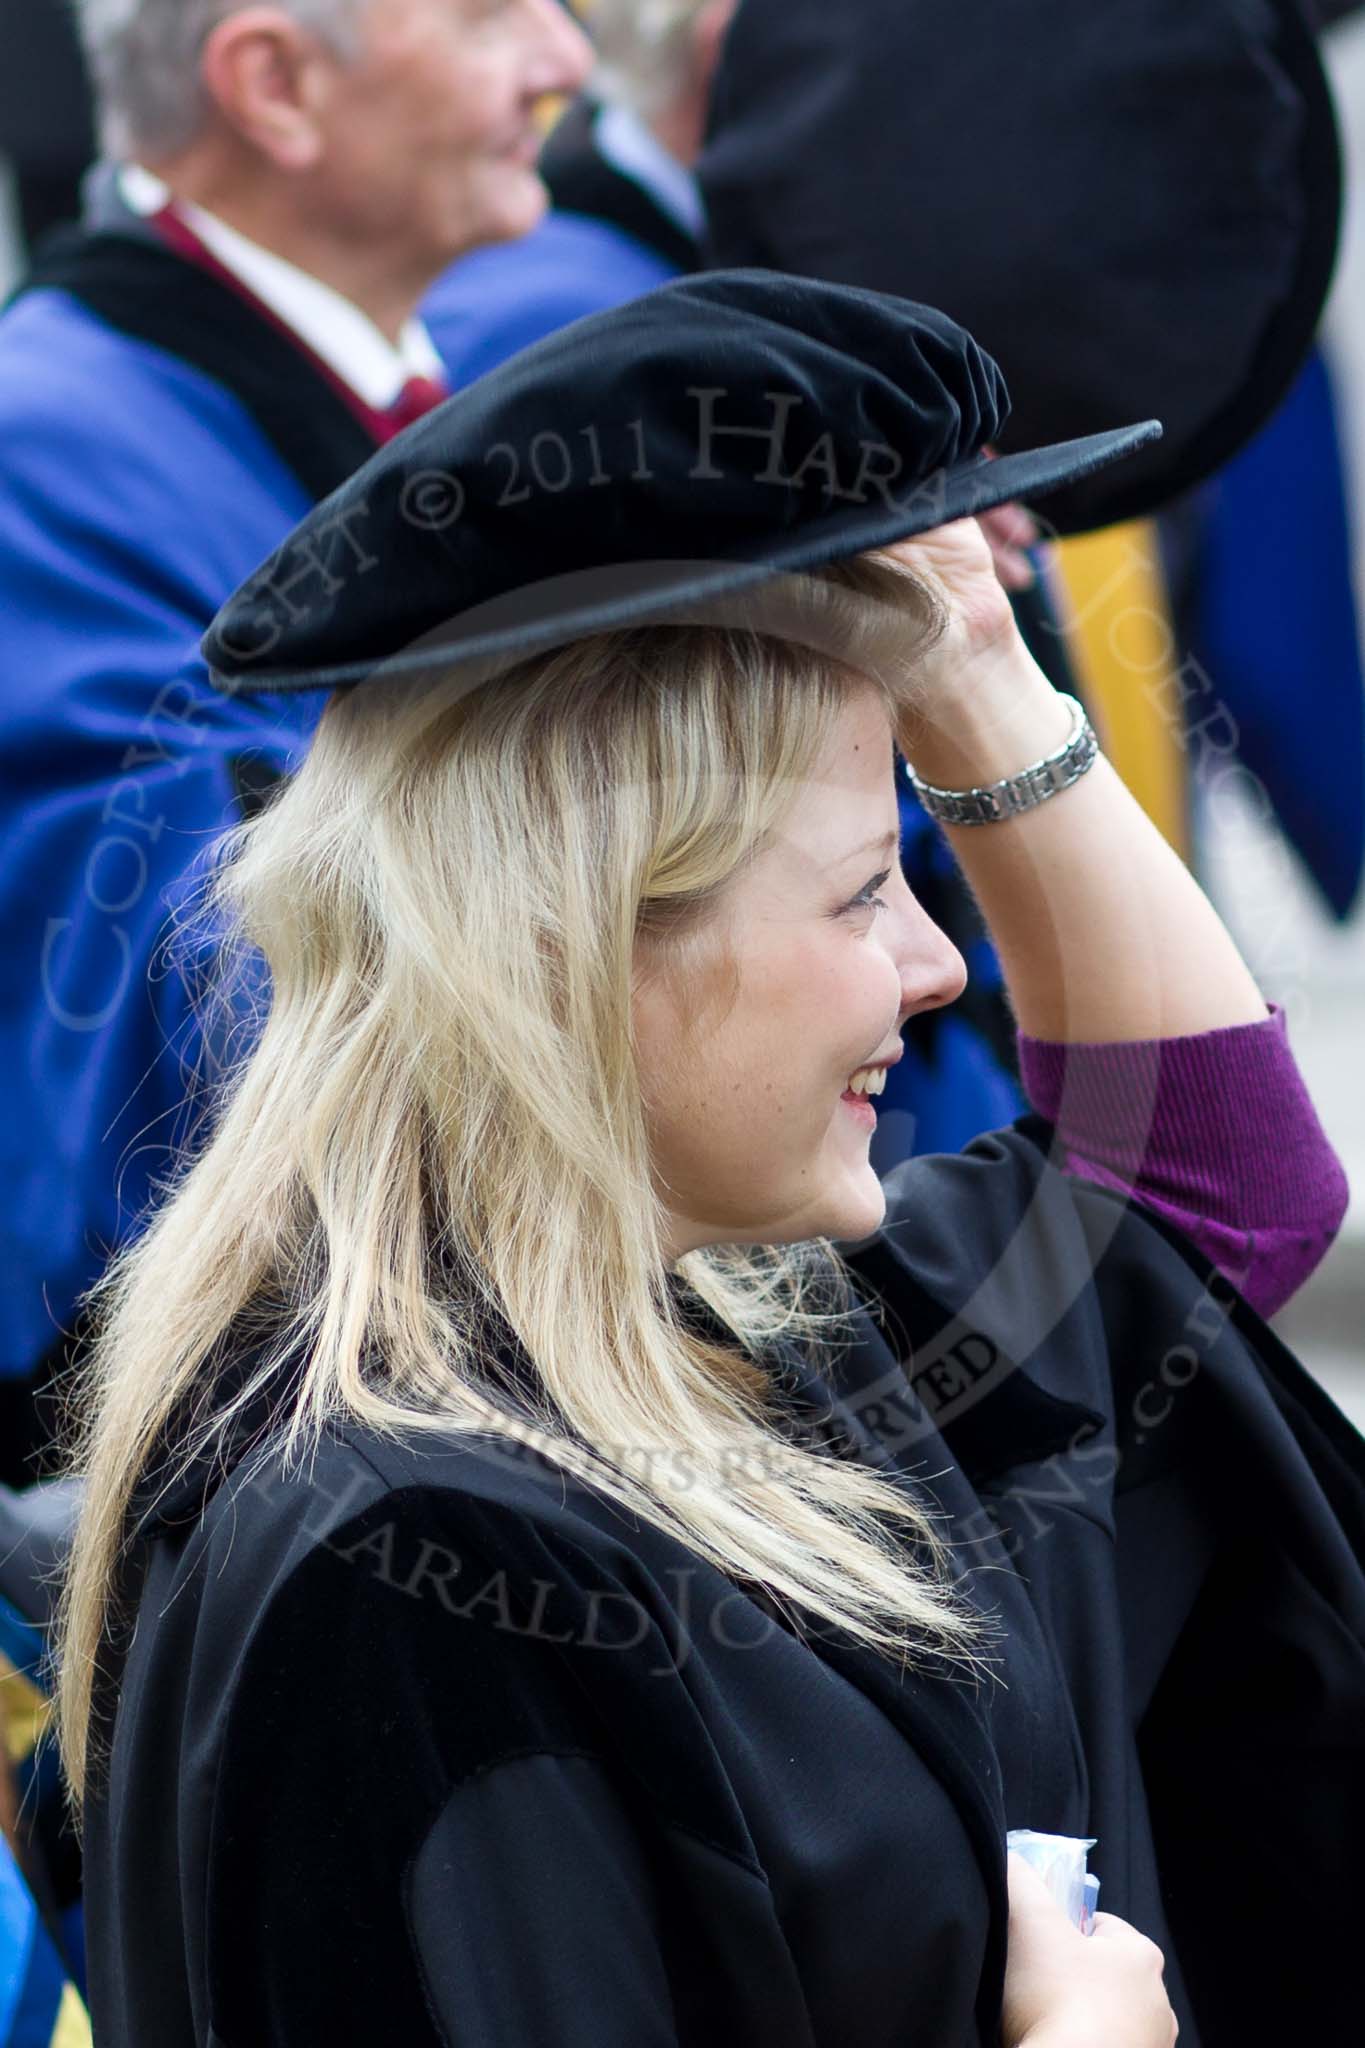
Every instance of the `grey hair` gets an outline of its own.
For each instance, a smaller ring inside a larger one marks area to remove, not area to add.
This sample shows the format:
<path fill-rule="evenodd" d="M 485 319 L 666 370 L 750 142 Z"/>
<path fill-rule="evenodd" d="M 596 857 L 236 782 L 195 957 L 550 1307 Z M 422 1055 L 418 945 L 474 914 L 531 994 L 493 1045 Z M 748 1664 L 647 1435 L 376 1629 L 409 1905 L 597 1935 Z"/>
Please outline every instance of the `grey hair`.
<path fill-rule="evenodd" d="M 592 86 L 604 98 L 627 105 L 643 119 L 649 120 L 664 110 L 687 85 L 690 70 L 692 37 L 698 19 L 712 0 L 596 0 L 587 24 L 599 59 Z"/>
<path fill-rule="evenodd" d="M 198 70 L 204 46 L 215 26 L 242 8 L 243 0 L 72 0 L 96 96 L 100 144 L 104 154 L 114 159 L 169 155 L 189 145 L 199 131 L 207 108 Z M 346 54 L 355 48 L 360 18 L 371 0 L 273 0 L 281 10 Z"/>

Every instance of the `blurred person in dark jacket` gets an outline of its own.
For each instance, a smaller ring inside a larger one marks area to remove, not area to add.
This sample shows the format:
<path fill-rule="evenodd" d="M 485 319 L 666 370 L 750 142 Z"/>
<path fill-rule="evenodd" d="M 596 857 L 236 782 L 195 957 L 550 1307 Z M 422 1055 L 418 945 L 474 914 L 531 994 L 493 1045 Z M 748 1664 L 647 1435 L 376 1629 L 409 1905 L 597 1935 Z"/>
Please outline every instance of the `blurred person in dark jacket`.
<path fill-rule="evenodd" d="M 0 69 L 0 156 L 7 159 L 14 175 L 23 237 L 30 248 L 49 227 L 74 219 L 79 210 L 80 180 L 94 152 L 90 89 L 70 9 L 65 0 L 0 0 L 0 45 L 5 57 Z"/>

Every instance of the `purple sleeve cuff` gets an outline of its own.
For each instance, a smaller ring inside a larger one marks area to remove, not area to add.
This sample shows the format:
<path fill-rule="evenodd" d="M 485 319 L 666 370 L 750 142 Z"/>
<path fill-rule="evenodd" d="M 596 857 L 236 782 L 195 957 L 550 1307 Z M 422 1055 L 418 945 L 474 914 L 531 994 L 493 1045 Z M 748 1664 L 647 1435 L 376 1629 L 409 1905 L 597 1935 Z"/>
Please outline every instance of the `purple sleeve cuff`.
<path fill-rule="evenodd" d="M 1066 1171 L 1136 1195 L 1143 1203 L 1179 1226 L 1264 1317 L 1276 1313 L 1315 1269 L 1339 1230 L 1350 1198 L 1345 1169 L 1322 1128 L 1291 1049 L 1283 1009 L 1271 1003 L 1265 1020 L 1161 1041 L 1064 1043 L 1018 1035 L 1021 1077 L 1030 1105 L 1058 1130 Z"/>

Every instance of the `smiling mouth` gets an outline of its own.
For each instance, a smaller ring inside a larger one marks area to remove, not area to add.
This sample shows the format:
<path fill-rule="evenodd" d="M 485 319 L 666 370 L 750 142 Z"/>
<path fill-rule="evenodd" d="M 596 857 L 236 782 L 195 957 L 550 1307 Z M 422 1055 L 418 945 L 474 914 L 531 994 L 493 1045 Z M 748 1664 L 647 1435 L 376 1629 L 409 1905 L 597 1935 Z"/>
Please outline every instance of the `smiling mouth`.
<path fill-rule="evenodd" d="M 846 1094 L 863 1097 L 880 1095 L 885 1090 L 889 1068 L 885 1062 L 879 1062 L 856 1069 L 850 1078 Z"/>

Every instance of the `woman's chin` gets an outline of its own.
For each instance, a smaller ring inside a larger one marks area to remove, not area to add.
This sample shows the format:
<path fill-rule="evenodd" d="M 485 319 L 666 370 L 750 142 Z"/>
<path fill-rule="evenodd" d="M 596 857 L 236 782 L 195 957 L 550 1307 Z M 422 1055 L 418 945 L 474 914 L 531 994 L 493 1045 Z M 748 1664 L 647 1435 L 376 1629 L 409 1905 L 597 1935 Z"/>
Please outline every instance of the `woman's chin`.
<path fill-rule="evenodd" d="M 837 1242 L 853 1242 L 872 1235 L 884 1222 L 886 1211 L 885 1193 L 880 1179 L 868 1160 L 858 1173 L 849 1175 L 847 1188 L 831 1204 L 831 1221 L 818 1233 Z"/>

